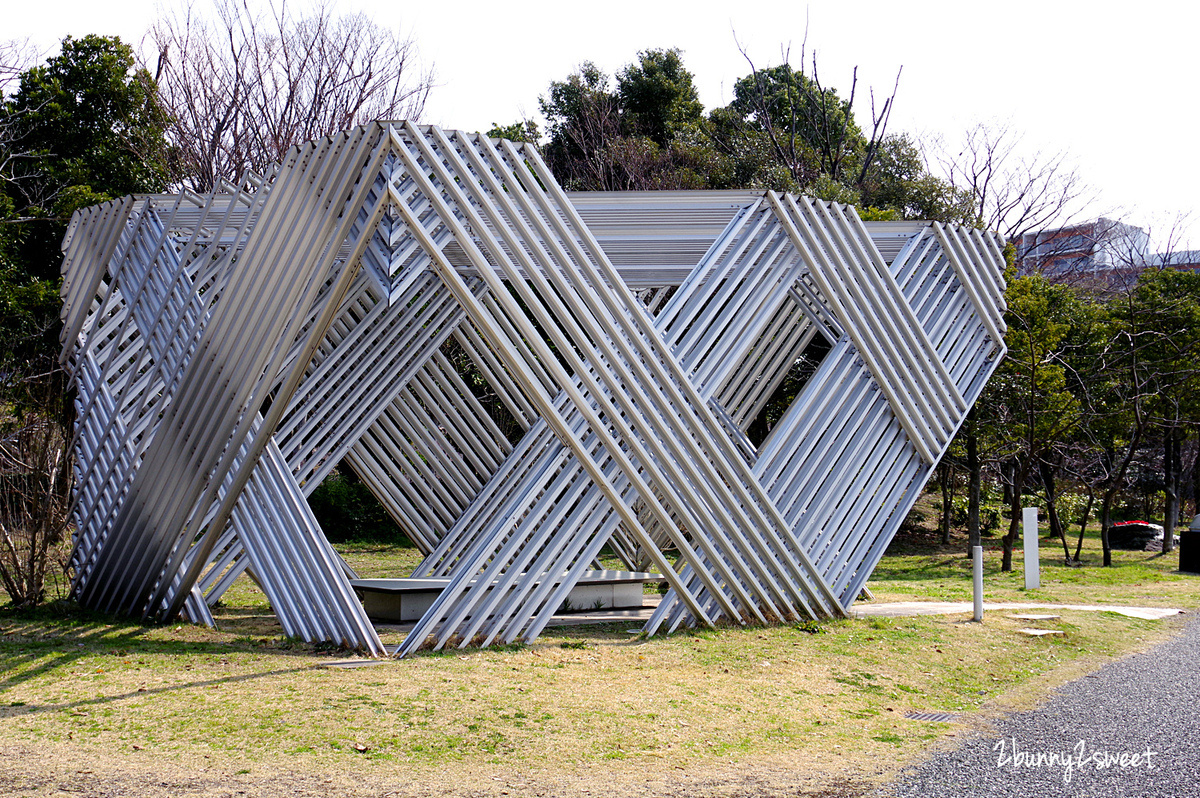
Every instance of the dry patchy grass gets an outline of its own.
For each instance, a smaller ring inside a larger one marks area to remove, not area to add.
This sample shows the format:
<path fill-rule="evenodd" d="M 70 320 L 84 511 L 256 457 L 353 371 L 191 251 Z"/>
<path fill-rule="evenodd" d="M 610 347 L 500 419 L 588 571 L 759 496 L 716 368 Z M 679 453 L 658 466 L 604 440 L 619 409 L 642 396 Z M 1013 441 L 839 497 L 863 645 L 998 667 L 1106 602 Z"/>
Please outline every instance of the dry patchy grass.
<path fill-rule="evenodd" d="M 816 635 L 794 626 L 707 630 L 645 640 L 632 633 L 637 624 L 552 629 L 532 646 L 436 653 L 354 669 L 327 667 L 346 652 L 324 652 L 283 639 L 265 601 L 248 581 L 227 595 L 219 631 L 181 624 L 155 627 L 53 607 L 33 614 L 0 613 L 0 754 L 9 765 L 0 790 L 35 795 L 82 789 L 100 794 L 281 795 L 579 795 L 859 795 L 923 753 L 954 726 L 905 720 L 907 710 L 943 710 L 981 717 L 1014 703 L 1035 701 L 1050 685 L 1168 635 L 1176 624 L 1132 619 L 1105 613 L 1066 612 L 1053 625 L 1067 633 L 1063 638 L 1031 639 L 1015 632 L 1021 623 L 992 612 L 984 625 L 968 624 L 963 616 L 844 621 L 825 624 Z M 1080 590 L 1046 570 L 1047 593 L 1060 601 L 1098 600 L 1196 605 L 1195 583 L 1143 555 L 1129 556 L 1115 577 L 1096 568 L 1070 569 L 1083 580 Z M 969 597 L 969 580 L 952 552 L 928 551 L 888 557 L 871 586 L 881 598 Z M 347 557 L 365 576 L 404 572 L 412 551 L 348 546 Z M 1011 587 L 1017 576 L 988 574 L 989 599 L 1032 597 Z"/>
<path fill-rule="evenodd" d="M 0 738 L 25 750 L 70 750 L 78 760 L 122 770 L 152 761 L 171 770 L 202 762 L 226 775 L 289 773 L 317 775 L 352 771 L 427 789 L 452 783 L 484 790 L 494 778 L 525 772 L 533 784 L 601 772 L 611 774 L 610 789 L 629 779 L 683 772 L 697 775 L 791 760 L 793 780 L 817 762 L 819 773 L 872 781 L 914 757 L 946 726 L 904 720 L 905 710 L 975 711 L 995 696 L 1073 660 L 1107 657 L 1135 639 L 1163 635 L 1164 624 L 1076 612 L 1058 624 L 1068 634 L 1064 640 L 1035 640 L 1015 634 L 1017 623 L 999 616 L 981 627 L 949 617 L 836 622 L 815 635 L 790 627 L 718 630 L 641 641 L 617 628 L 571 630 L 570 636 L 551 634 L 530 647 L 427 655 L 356 669 L 326 668 L 332 657 L 239 639 L 180 641 L 183 631 L 96 621 L 65 630 L 36 620 L 4 619 Z"/>

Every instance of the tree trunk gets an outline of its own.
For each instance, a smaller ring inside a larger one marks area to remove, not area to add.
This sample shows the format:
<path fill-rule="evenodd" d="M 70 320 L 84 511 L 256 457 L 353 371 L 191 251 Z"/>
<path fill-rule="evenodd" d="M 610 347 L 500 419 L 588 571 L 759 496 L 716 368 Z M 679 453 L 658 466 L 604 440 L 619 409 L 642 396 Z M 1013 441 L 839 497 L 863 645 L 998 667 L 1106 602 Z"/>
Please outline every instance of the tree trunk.
<path fill-rule="evenodd" d="M 1116 489 L 1105 492 L 1102 502 L 1100 517 L 1102 550 L 1103 552 L 1103 566 L 1108 567 L 1112 565 L 1111 549 L 1109 541 L 1110 514 L 1112 501 L 1115 496 Z"/>
<path fill-rule="evenodd" d="M 1094 491 L 1088 488 L 1088 500 L 1081 517 L 1079 535 L 1076 548 L 1073 559 L 1075 563 L 1081 562 L 1081 550 L 1084 537 L 1094 503 L 1095 497 Z"/>
<path fill-rule="evenodd" d="M 1002 539 L 1003 549 L 1001 571 L 1006 572 L 1013 571 L 1013 548 L 1021 526 L 1021 495 L 1020 491 L 1014 489 L 1012 493 L 1012 500 L 1010 504 L 1011 517 L 1009 530 Z"/>
<path fill-rule="evenodd" d="M 1191 488 L 1193 503 L 1193 514 L 1200 515 L 1200 440 L 1198 440 L 1195 451 L 1192 463 L 1192 477 Z"/>
<path fill-rule="evenodd" d="M 1039 472 L 1045 491 L 1048 517 L 1052 535 L 1059 537 L 1064 549 L 1065 560 L 1069 561 L 1071 556 L 1069 545 L 1066 537 L 1066 533 L 1057 513 L 1056 504 L 1057 496 L 1054 469 L 1048 462 L 1043 461 L 1039 462 Z"/>
<path fill-rule="evenodd" d="M 1172 551 L 1175 545 L 1175 529 L 1178 523 L 1180 498 L 1180 483 L 1182 434 L 1175 429 L 1169 429 L 1165 437 L 1164 446 L 1164 488 L 1165 496 L 1164 519 L 1164 537 L 1162 547 L 1164 553 Z"/>
<path fill-rule="evenodd" d="M 937 467 L 939 484 L 942 502 L 942 511 L 939 525 L 941 536 L 942 545 L 950 545 L 950 533 L 953 511 L 953 469 L 944 457 Z"/>
<path fill-rule="evenodd" d="M 1013 548 L 1021 527 L 1022 520 L 1021 515 L 1022 489 L 1027 475 L 1027 467 L 1021 467 L 1015 458 L 1009 473 L 1012 477 L 1011 489 L 1009 505 L 1011 518 L 1009 530 L 1002 540 L 1003 548 L 1002 564 L 1001 571 L 1006 572 L 1012 571 Z"/>
<path fill-rule="evenodd" d="M 1111 549 L 1109 541 L 1109 532 L 1112 506 L 1125 480 L 1130 465 L 1146 430 L 1147 423 L 1139 400 L 1134 400 L 1134 426 L 1124 455 L 1117 470 L 1112 471 L 1102 498 L 1101 513 L 1101 537 L 1103 552 L 1103 566 L 1110 567 L 1112 563 Z"/>
<path fill-rule="evenodd" d="M 981 468 L 978 452 L 977 431 L 974 406 L 966 420 L 966 457 L 968 473 L 968 517 L 967 521 L 969 544 L 968 553 L 973 556 L 975 546 L 981 545 L 980 515 Z"/>

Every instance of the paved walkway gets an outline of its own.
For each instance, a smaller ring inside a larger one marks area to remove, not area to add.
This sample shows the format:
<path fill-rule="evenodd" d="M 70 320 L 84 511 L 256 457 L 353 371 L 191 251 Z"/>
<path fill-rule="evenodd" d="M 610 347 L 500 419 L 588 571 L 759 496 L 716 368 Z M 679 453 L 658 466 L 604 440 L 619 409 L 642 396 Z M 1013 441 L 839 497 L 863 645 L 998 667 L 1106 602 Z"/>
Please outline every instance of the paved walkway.
<path fill-rule="evenodd" d="M 629 631 L 639 631 L 641 624 L 648 620 L 661 601 L 659 594 L 644 594 L 642 608 L 614 610 L 607 609 L 556 615 L 547 626 L 556 627 L 627 622 L 634 624 Z M 851 607 L 850 616 L 856 618 L 879 617 L 898 617 L 924 615 L 946 615 L 973 612 L 971 602 L 945 602 L 921 601 L 868 604 L 862 604 Z M 1185 610 L 1174 608 L 1154 608 L 1111 605 L 1072 605 L 1037 603 L 984 603 L 985 611 L 998 610 L 1022 610 L 1039 608 L 1093 611 L 1111 611 L 1132 617 L 1155 620 L 1180 614 Z M 374 624 L 380 632 L 409 632 L 415 626 L 415 622 L 399 623 L 379 623 Z"/>
<path fill-rule="evenodd" d="M 852 617 L 860 618 L 873 617 L 899 617 L 925 615 L 944 615 L 973 612 L 973 604 L 969 602 L 951 602 L 918 601 L 855 605 L 850 611 Z M 1108 611 L 1139 619 L 1157 620 L 1183 613 L 1181 608 L 1156 608 L 1101 604 L 1085 605 L 1042 603 L 1004 603 L 984 602 L 984 611 L 1044 609 L 1091 611 Z"/>
<path fill-rule="evenodd" d="M 1200 685 L 1195 664 L 1200 660 L 1200 619 L 1193 619 L 1182 634 L 1143 653 L 1110 662 L 1097 672 L 1060 687 L 1037 709 L 1016 713 L 993 723 L 988 731 L 972 731 L 955 750 L 941 752 L 879 793 L 900 798 L 981 798 L 987 796 L 1020 796 L 1024 798 L 1189 798 L 1200 793 Z"/>

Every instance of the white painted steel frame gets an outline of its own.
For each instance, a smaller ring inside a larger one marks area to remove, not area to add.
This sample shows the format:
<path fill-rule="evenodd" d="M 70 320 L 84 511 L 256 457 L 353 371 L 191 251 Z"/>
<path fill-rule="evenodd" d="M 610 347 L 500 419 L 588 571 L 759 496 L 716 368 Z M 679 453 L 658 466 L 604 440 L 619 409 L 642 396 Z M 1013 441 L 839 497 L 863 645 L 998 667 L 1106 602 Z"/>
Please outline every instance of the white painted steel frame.
<path fill-rule="evenodd" d="M 990 233 L 922 222 L 864 225 L 851 208 L 792 196 L 749 192 L 563 193 L 533 147 L 406 123 L 377 123 L 295 149 L 273 173 L 211 194 L 126 198 L 79 212 L 64 242 L 64 354 L 78 389 L 75 594 L 90 607 L 213 623 L 208 607 L 247 569 L 263 587 L 288 634 L 384 652 L 348 583 L 351 572 L 328 545 L 304 498 L 340 461 L 353 468 L 426 556 L 413 576 L 444 576 L 451 581 L 398 650 L 535 638 L 606 544 L 632 569 L 661 569 L 671 586 L 645 631 L 726 620 L 742 623 L 840 614 L 854 599 L 1003 353 L 1002 241 Z M 787 412 L 757 448 L 745 434 L 807 352 L 826 352 Z M 495 394 L 490 410 L 461 376 L 466 361 Z M 492 415 L 498 411 L 522 436 L 514 446 Z"/>

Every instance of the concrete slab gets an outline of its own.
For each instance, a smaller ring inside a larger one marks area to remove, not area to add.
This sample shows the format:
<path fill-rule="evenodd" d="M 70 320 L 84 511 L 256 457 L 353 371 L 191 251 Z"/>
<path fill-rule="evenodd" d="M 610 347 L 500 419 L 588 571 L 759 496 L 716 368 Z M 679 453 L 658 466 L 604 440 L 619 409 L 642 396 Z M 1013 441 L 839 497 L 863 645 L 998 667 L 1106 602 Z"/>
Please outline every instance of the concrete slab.
<path fill-rule="evenodd" d="M 1026 635 L 1035 637 L 1052 636 L 1062 636 L 1066 634 L 1060 630 L 1053 630 L 1030 628 L 1022 628 L 1017 630 L 1018 632 Z"/>
<path fill-rule="evenodd" d="M 648 620 L 661 602 L 662 596 L 658 594 L 644 594 L 643 599 L 643 607 L 619 610 L 613 609 L 554 615 L 547 627 L 567 627 L 589 625 L 620 623 L 643 623 Z M 415 620 L 404 622 L 376 622 L 375 627 L 380 633 L 407 633 L 415 627 Z M 637 634 L 641 632 L 641 627 L 632 627 L 625 630 L 629 634 Z"/>
<path fill-rule="evenodd" d="M 582 618 L 574 623 L 600 623 L 641 617 L 637 614 L 650 597 L 643 589 L 644 584 L 662 581 L 662 576 L 654 573 L 603 570 L 585 572 L 577 584 L 569 593 L 564 606 L 569 614 L 560 625 L 573 625 L 569 618 Z M 376 623 L 404 623 L 418 621 L 450 582 L 450 578 L 351 579 L 351 585 L 361 597 L 368 617 Z"/>

